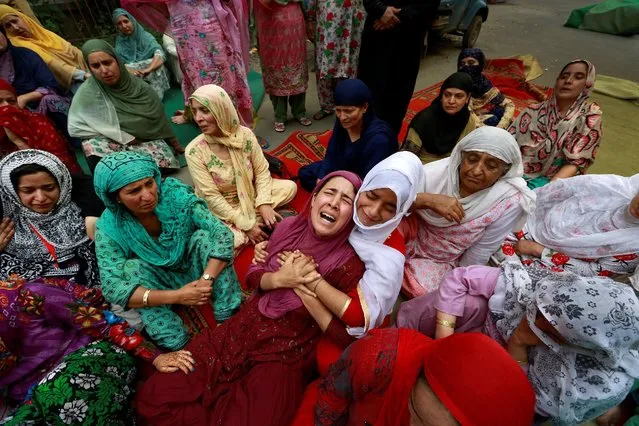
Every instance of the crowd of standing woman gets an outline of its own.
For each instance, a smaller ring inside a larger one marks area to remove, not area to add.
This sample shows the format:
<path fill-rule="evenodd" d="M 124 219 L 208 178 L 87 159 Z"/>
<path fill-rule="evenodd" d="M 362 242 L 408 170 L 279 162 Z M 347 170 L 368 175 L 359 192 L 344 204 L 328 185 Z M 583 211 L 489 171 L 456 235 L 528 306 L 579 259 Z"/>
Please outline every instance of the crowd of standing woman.
<path fill-rule="evenodd" d="M 102 40 L 89 40 L 79 50 L 21 11 L 0 4 L 0 302 L 0 423 L 13 426 L 31 424 L 110 424 L 267 425 L 490 425 L 575 424 L 595 419 L 601 424 L 617 424 L 639 373 L 639 176 L 587 175 L 602 139 L 601 109 L 588 99 L 595 81 L 595 67 L 586 60 L 572 60 L 560 71 L 549 99 L 515 115 L 514 105 L 483 73 L 487 61 L 480 49 L 462 49 L 455 72 L 443 82 L 438 98 L 412 119 L 404 142 L 397 138 L 416 81 L 425 25 L 438 2 L 331 0 L 262 0 L 253 4 L 264 84 L 274 106 L 274 130 L 285 130 L 288 106 L 299 124 L 310 125 L 304 105 L 308 81 L 306 38 L 315 42 L 316 76 L 321 109 L 313 117 L 337 116 L 324 159 L 300 168 L 297 180 L 276 179 L 251 127 L 254 113 L 248 88 L 248 7 L 242 0 L 127 1 L 111 16 L 118 31 L 115 47 Z M 183 73 L 184 110 L 172 118 L 175 123 L 193 121 L 202 132 L 182 149 L 160 102 L 170 85 L 164 50 L 136 19 L 174 36 Z M 180 167 L 179 156 L 184 153 L 193 187 L 166 175 Z M 83 175 L 72 148 L 83 149 L 94 178 Z M 308 201 L 297 214 L 286 207 L 301 191 Z M 235 262 L 247 249 L 254 252 L 250 268 Z M 376 67 L 376 61 L 399 62 L 405 67 Z"/>

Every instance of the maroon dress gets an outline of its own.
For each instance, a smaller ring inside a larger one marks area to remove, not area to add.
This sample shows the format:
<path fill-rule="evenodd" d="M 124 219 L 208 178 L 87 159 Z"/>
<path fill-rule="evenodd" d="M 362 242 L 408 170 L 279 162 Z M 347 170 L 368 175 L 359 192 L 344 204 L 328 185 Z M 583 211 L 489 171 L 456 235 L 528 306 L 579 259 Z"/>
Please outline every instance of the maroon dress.
<path fill-rule="evenodd" d="M 167 374 L 157 372 L 140 388 L 136 400 L 138 411 L 144 419 L 154 426 L 171 425 L 189 425 L 278 426 L 291 424 L 315 364 L 315 348 L 322 331 L 304 306 L 289 312 L 279 318 L 271 319 L 261 314 L 258 307 L 259 293 L 244 304 L 238 313 L 215 329 L 211 329 L 196 337 L 186 346 L 196 360 L 195 371 L 187 375 L 180 372 Z M 323 278 L 336 288 L 346 293 L 356 288 L 365 270 L 364 265 L 356 255 Z M 335 317 L 324 333 L 344 348 L 354 340 L 346 331 L 344 324 Z M 246 278 L 250 288 L 257 288 L 265 271 L 255 271 Z"/>

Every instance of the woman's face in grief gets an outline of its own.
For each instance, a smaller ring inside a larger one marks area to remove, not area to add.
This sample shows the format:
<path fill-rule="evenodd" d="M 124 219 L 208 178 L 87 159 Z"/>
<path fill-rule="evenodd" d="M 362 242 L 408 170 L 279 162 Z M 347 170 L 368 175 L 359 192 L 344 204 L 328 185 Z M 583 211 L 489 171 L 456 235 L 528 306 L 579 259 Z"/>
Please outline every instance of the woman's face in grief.
<path fill-rule="evenodd" d="M 93 74 L 93 76 L 108 86 L 112 86 L 117 84 L 120 78 L 120 69 L 117 60 L 106 52 L 98 51 L 99 52 L 94 52 L 88 55 L 88 64 Z"/>
<path fill-rule="evenodd" d="M 335 106 L 335 113 L 341 124 L 347 130 L 356 126 L 360 124 L 363 120 L 364 115 L 368 109 L 368 104 L 366 103 L 361 106 Z"/>
<path fill-rule="evenodd" d="M 629 206 L 629 212 L 634 218 L 639 219 L 639 192 L 631 201 L 630 205 Z"/>
<path fill-rule="evenodd" d="M 478 66 L 480 65 L 479 61 L 475 58 L 471 57 L 469 57 L 462 59 L 460 62 L 459 67 L 472 66 Z"/>
<path fill-rule="evenodd" d="M 313 197 L 311 208 L 311 223 L 316 234 L 321 237 L 328 237 L 336 234 L 344 228 L 352 218 L 354 198 L 356 194 L 353 184 L 346 179 L 340 176 L 336 176 L 327 181 L 321 189 Z"/>
<path fill-rule="evenodd" d="M 362 192 L 357 200 L 356 209 L 359 220 L 365 226 L 372 226 L 384 223 L 394 217 L 397 211 L 397 198 L 395 193 L 391 190 L 387 188 L 379 188 L 373 190 Z"/>
<path fill-rule="evenodd" d="M 121 33 L 126 36 L 128 36 L 132 35 L 134 31 L 134 27 L 133 24 L 126 15 L 120 15 L 116 20 L 116 27 L 120 33 Z"/>
<path fill-rule="evenodd" d="M 6 15 L 2 20 L 2 25 L 8 35 L 16 37 L 31 38 L 32 34 L 28 27 L 22 19 L 16 15 Z"/>
<path fill-rule="evenodd" d="M 60 189 L 57 180 L 48 172 L 42 171 L 21 176 L 17 185 L 16 191 L 22 204 L 26 207 L 38 213 L 45 214 L 51 212 L 56 206 L 60 197 Z"/>
<path fill-rule="evenodd" d="M 10 105 L 17 106 L 17 99 L 15 95 L 9 91 L 7 90 L 0 90 L 0 107 L 3 106 Z"/>
<path fill-rule="evenodd" d="M 448 88 L 444 90 L 442 97 L 442 106 L 445 112 L 450 115 L 454 115 L 460 111 L 465 107 L 471 95 L 460 89 L 454 88 Z"/>
<path fill-rule="evenodd" d="M 460 191 L 463 197 L 471 195 L 477 192 L 490 187 L 508 171 L 509 165 L 503 161 L 489 154 L 482 152 L 470 151 L 462 152 L 462 161 L 459 167 L 459 177 Z"/>
<path fill-rule="evenodd" d="M 158 203 L 158 189 L 156 181 L 153 177 L 149 177 L 131 183 L 118 190 L 116 199 L 130 211 L 134 216 L 148 215 L 154 211 Z"/>
<path fill-rule="evenodd" d="M 564 68 L 557 79 L 554 91 L 555 95 L 558 100 L 563 100 L 573 102 L 575 101 L 586 85 L 588 72 L 587 64 L 581 62 L 577 62 L 569 65 Z"/>
<path fill-rule="evenodd" d="M 424 377 L 421 373 L 413 388 L 409 398 L 409 402 L 410 426 L 458 426 L 459 424 L 438 398 L 432 390 Z"/>
<path fill-rule="evenodd" d="M 194 120 L 204 135 L 213 136 L 220 133 L 220 130 L 217 121 L 209 109 L 193 98 L 191 101 L 191 109 L 193 116 Z"/>

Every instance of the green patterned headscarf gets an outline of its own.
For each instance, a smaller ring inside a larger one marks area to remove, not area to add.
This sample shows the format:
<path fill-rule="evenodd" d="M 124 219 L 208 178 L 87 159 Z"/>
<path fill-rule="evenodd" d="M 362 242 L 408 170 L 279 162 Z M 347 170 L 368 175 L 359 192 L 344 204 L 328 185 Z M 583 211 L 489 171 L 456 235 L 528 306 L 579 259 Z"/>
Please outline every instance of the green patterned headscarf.
<path fill-rule="evenodd" d="M 195 226 L 191 212 L 195 203 L 205 203 L 194 194 L 192 188 L 173 178 L 162 181 L 159 168 L 150 156 L 135 152 L 117 152 L 104 157 L 97 165 L 94 174 L 94 184 L 96 193 L 102 200 L 107 208 L 97 222 L 97 228 L 119 244 L 127 257 L 134 254 L 141 259 L 155 266 L 175 266 L 182 258 L 189 240 L 195 230 Z M 155 212 L 162 225 L 162 233 L 158 239 L 154 240 L 139 221 L 130 212 L 126 207 L 116 201 L 115 194 L 126 185 L 150 177 L 154 178 L 158 185 L 159 199 Z"/>
<path fill-rule="evenodd" d="M 115 85 L 109 86 L 98 79 L 94 75 L 83 83 L 74 97 L 69 115 L 69 130 L 73 136 L 86 138 L 101 135 L 120 143 L 128 143 L 130 138 L 120 134 L 124 132 L 142 141 L 160 140 L 174 137 L 173 133 L 161 102 L 154 90 L 140 78 L 131 75 L 127 70 L 123 62 L 117 55 L 113 47 L 104 40 L 93 39 L 86 42 L 82 48 L 84 59 L 88 62 L 89 54 L 97 52 L 104 52 L 117 60 L 120 71 L 120 78 Z"/>

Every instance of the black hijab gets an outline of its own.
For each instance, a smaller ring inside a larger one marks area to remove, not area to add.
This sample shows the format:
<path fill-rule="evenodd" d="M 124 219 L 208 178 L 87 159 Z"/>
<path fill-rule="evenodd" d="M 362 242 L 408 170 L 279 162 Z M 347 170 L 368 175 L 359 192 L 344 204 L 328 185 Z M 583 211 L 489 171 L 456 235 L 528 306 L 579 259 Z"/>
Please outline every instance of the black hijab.
<path fill-rule="evenodd" d="M 467 124 L 471 113 L 468 107 L 468 103 L 458 112 L 452 115 L 447 113 L 442 106 L 442 97 L 445 90 L 449 88 L 454 88 L 462 90 L 468 94 L 472 93 L 473 87 L 473 80 L 468 74 L 461 72 L 456 72 L 450 76 L 443 82 L 438 97 L 426 108 L 418 113 L 410 123 L 410 127 L 416 131 L 422 142 L 422 148 L 429 153 L 437 155 L 443 155 L 449 153 L 454 147 Z"/>

